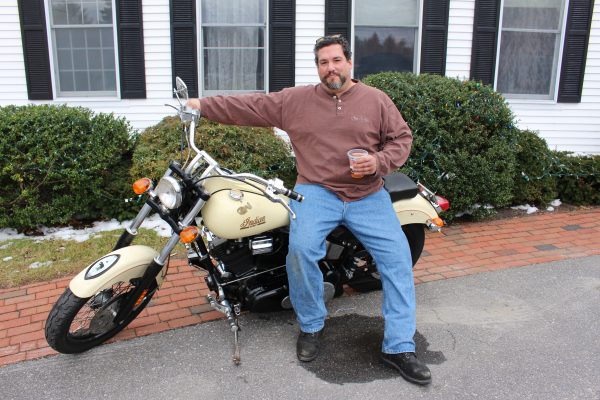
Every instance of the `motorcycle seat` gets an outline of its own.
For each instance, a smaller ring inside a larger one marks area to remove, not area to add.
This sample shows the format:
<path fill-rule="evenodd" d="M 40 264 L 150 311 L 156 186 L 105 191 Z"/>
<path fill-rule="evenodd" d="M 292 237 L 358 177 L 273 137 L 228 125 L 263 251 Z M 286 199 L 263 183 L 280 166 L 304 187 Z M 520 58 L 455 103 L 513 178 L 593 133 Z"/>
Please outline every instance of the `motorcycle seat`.
<path fill-rule="evenodd" d="M 415 197 L 418 193 L 418 188 L 415 182 L 403 173 L 397 172 L 392 173 L 383 177 L 384 181 L 384 186 L 390 195 L 392 202 L 399 201 L 397 200 L 407 199 Z"/>

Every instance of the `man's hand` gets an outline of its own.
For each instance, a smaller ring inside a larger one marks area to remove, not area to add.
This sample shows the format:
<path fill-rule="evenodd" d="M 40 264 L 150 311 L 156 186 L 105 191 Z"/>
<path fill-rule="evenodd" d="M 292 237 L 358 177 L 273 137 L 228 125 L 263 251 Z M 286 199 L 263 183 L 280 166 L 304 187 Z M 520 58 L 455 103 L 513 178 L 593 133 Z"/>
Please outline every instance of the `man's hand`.
<path fill-rule="evenodd" d="M 356 173 L 366 176 L 375 174 L 377 170 L 377 158 L 369 153 L 368 155 L 358 158 L 353 164 L 352 170 Z"/>
<path fill-rule="evenodd" d="M 192 108 L 200 111 L 200 100 L 197 98 L 191 98 L 193 99 L 189 99 L 186 103 L 186 107 Z"/>

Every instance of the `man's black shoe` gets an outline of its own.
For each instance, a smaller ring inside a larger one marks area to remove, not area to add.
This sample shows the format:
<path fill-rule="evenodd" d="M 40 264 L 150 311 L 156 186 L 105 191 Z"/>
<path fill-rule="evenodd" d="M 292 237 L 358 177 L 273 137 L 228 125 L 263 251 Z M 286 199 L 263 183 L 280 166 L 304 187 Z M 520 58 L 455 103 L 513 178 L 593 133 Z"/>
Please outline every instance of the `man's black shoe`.
<path fill-rule="evenodd" d="M 393 367 L 399 371 L 403 378 L 410 382 L 422 385 L 427 385 L 431 383 L 431 373 L 428 367 L 423 363 L 417 359 L 415 353 L 409 352 L 393 354 L 382 353 L 382 358 L 383 362 Z"/>
<path fill-rule="evenodd" d="M 307 362 L 313 361 L 317 357 L 319 350 L 320 344 L 320 340 L 323 336 L 324 328 L 317 332 L 311 333 L 300 332 L 297 342 L 297 356 L 300 361 Z"/>

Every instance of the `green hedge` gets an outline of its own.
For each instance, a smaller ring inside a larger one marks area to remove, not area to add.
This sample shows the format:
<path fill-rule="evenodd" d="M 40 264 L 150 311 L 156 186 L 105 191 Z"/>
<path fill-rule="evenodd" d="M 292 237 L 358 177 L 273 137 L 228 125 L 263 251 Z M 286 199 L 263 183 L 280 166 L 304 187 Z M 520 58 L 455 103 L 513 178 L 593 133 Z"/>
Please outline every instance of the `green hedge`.
<path fill-rule="evenodd" d="M 513 196 L 513 184 L 516 168 L 516 155 L 513 148 L 517 138 L 517 130 L 513 123 L 513 116 L 504 98 L 488 86 L 469 81 L 465 82 L 436 75 L 387 72 L 369 76 L 363 81 L 385 92 L 396 105 L 413 131 L 414 140 L 412 153 L 403 171 L 450 200 L 452 207 L 445 217 L 451 219 L 455 212 L 469 210 L 479 215 L 486 212 L 484 207 L 474 208 L 475 204 L 502 207 L 511 204 Z"/>
<path fill-rule="evenodd" d="M 576 156 L 569 152 L 554 152 L 555 157 L 551 166 L 550 172 L 556 180 L 557 185 L 561 200 L 566 203 L 578 205 L 600 205 L 600 156 Z"/>
<path fill-rule="evenodd" d="M 503 206 L 528 203 L 543 206 L 555 197 L 572 204 L 600 204 L 600 157 L 582 156 L 549 150 L 546 142 L 533 132 L 515 128 L 511 111 L 502 96 L 487 86 L 434 75 L 401 73 L 382 73 L 367 77 L 364 82 L 381 89 L 389 95 L 413 130 L 414 140 L 411 156 L 403 171 L 449 199 L 453 208 L 443 216 L 450 221 L 457 212 L 470 210 L 479 218 L 489 213 L 482 205 Z M 125 204 L 124 199 L 132 196 L 129 182 L 142 176 L 160 179 L 172 159 L 184 160 L 188 155 L 180 153 L 181 125 L 177 117 L 168 117 L 135 137 L 125 119 L 103 114 L 95 115 L 88 109 L 44 105 L 0 108 L 0 225 L 29 231 L 40 225 L 59 225 L 78 220 L 131 217 L 138 207 Z M 196 132 L 197 144 L 227 168 L 240 172 L 251 172 L 266 177 L 278 176 L 291 188 L 296 177 L 295 165 L 288 145 L 273 134 L 272 129 L 226 126 L 203 120 Z"/>
<path fill-rule="evenodd" d="M 513 204 L 534 204 L 539 206 L 543 206 L 559 196 L 556 177 L 552 173 L 552 167 L 555 162 L 556 157 L 554 152 L 549 149 L 545 140 L 541 138 L 534 132 L 526 130 L 519 130 L 517 133 L 517 141 L 514 149 L 516 153 L 516 159 L 517 163 L 513 191 Z"/>
<path fill-rule="evenodd" d="M 128 196 L 130 156 L 134 144 L 130 127 L 125 120 L 106 114 L 94 115 L 89 109 L 44 105 L 0 107 L 0 210 L 0 227 L 10 227 L 25 230 L 35 229 L 39 225 L 55 225 L 64 224 L 74 219 L 81 220 L 119 217 L 124 211 L 124 198 Z"/>
<path fill-rule="evenodd" d="M 221 125 L 217 123 L 202 119 L 196 130 L 196 143 L 198 147 L 206 151 L 224 167 L 239 172 L 250 172 L 266 178 L 277 176 L 285 182 L 287 187 L 293 187 L 296 176 L 294 160 L 290 154 L 289 145 L 275 135 L 271 128 L 256 128 Z M 132 178 L 136 179 L 142 176 L 158 179 L 164 174 L 170 160 L 185 160 L 187 153 L 180 153 L 180 145 L 182 137 L 181 123 L 178 117 L 166 117 L 157 125 L 147 128 L 140 136 L 133 157 Z"/>

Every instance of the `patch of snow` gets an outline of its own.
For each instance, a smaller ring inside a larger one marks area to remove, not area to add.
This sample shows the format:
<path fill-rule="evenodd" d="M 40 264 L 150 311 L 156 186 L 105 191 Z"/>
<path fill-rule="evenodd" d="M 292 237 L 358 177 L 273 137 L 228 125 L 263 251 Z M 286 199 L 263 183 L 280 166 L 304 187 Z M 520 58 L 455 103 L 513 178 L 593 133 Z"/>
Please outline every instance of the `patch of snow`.
<path fill-rule="evenodd" d="M 469 209 L 459 212 L 454 216 L 459 217 L 461 217 L 465 215 L 473 215 L 474 211 L 480 208 L 483 208 L 487 210 L 494 209 L 494 206 L 487 204 L 483 205 L 476 203 Z"/>
<path fill-rule="evenodd" d="M 13 245 L 14 243 L 15 242 L 10 242 L 5 244 L 1 246 L 0 245 L 0 250 L 5 249 Z"/>
<path fill-rule="evenodd" d="M 522 205 L 511 207 L 511 209 L 518 210 L 526 211 L 527 214 L 530 214 L 535 213 L 539 211 L 537 207 L 529 205 L 530 204 L 524 204 L 526 205 Z"/>
<path fill-rule="evenodd" d="M 3 241 L 14 239 L 21 239 L 27 237 L 23 234 L 19 234 L 15 229 L 6 228 L 4 229 L 0 229 L 0 242 Z"/>
<path fill-rule="evenodd" d="M 43 227 L 39 229 L 43 235 L 35 237 L 35 243 L 50 239 L 73 240 L 80 242 L 86 241 L 95 236 L 100 232 L 124 229 L 131 224 L 131 221 L 126 221 L 120 222 L 115 219 L 108 221 L 95 222 L 92 226 L 81 229 L 76 229 L 72 227 L 54 228 Z M 141 227 L 143 228 L 155 230 L 160 237 L 170 237 L 172 232 L 171 227 L 156 214 L 154 214 L 145 220 Z M 26 235 L 17 233 L 17 230 L 10 229 L 0 229 L 0 242 L 15 239 L 23 239 L 28 238 Z"/>
<path fill-rule="evenodd" d="M 13 259 L 13 257 L 9 256 L 2 259 L 4 260 L 1 261 L 7 262 Z"/>
<path fill-rule="evenodd" d="M 36 269 L 38 268 L 47 266 L 52 265 L 53 262 L 51 261 L 47 261 L 45 262 L 35 262 L 29 265 L 28 268 L 31 269 Z"/>

